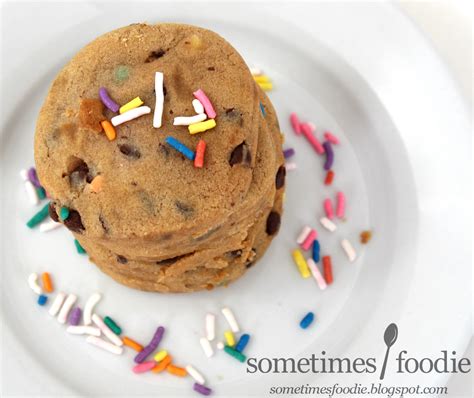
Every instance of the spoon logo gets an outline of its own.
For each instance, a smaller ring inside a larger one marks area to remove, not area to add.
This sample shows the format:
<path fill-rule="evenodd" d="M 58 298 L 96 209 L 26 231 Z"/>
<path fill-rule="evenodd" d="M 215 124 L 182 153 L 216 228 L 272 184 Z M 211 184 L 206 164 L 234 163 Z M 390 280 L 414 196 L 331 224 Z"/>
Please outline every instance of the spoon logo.
<path fill-rule="evenodd" d="M 380 380 L 384 380 L 386 367 L 388 361 L 390 349 L 393 346 L 397 339 L 398 335 L 398 328 L 396 324 L 392 323 L 387 326 L 387 327 L 384 333 L 384 341 L 386 345 L 386 351 L 384 360 L 380 376 Z"/>

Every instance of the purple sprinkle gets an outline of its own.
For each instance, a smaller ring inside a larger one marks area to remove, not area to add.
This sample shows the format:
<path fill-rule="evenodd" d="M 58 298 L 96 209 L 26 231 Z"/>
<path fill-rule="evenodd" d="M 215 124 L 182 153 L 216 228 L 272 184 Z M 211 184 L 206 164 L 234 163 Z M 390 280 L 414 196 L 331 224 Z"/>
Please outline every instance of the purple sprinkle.
<path fill-rule="evenodd" d="M 135 363 L 141 363 L 156 349 L 160 342 L 163 336 L 165 330 L 162 326 L 158 327 L 152 339 L 148 345 L 144 347 L 142 351 L 138 353 L 134 359 Z"/>
<path fill-rule="evenodd" d="M 324 164 L 324 169 L 326 170 L 330 170 L 333 164 L 334 159 L 334 155 L 333 151 L 332 146 L 329 141 L 325 141 L 323 144 L 326 156 L 326 160 Z"/>
<path fill-rule="evenodd" d="M 289 158 L 295 154 L 295 150 L 292 148 L 288 148 L 283 151 L 283 154 L 285 159 Z"/>
<path fill-rule="evenodd" d="M 28 171 L 27 173 L 29 181 L 36 187 L 39 188 L 41 188 L 41 184 L 37 176 L 36 169 L 33 167 L 31 167 Z"/>
<path fill-rule="evenodd" d="M 81 319 L 82 311 L 80 307 L 76 307 L 70 312 L 68 320 L 69 324 L 75 326 L 79 325 Z"/>
<path fill-rule="evenodd" d="M 205 386 L 198 383 L 194 383 L 193 387 L 193 391 L 194 390 L 199 393 L 207 396 L 211 394 L 212 390 L 209 388 Z"/>
<path fill-rule="evenodd" d="M 109 96 L 106 89 L 102 86 L 99 90 L 99 95 L 101 100 L 106 107 L 113 112 L 117 112 L 119 109 L 119 105 L 112 100 Z"/>

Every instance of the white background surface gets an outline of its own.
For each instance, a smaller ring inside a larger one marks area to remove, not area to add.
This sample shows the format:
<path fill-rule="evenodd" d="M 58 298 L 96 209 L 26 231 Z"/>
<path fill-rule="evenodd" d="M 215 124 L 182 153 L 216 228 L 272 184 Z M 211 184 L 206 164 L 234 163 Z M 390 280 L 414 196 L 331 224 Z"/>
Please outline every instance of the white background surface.
<path fill-rule="evenodd" d="M 288 21 L 301 21 L 301 27 L 309 31 L 344 58 L 369 83 L 391 115 L 404 139 L 417 185 L 417 193 L 422 199 L 421 216 L 423 222 L 432 222 L 431 227 L 436 229 L 442 224 L 442 220 L 455 209 L 463 209 L 463 219 L 454 220 L 450 226 L 459 231 L 465 230 L 470 224 L 470 202 L 464 186 L 460 185 L 470 173 L 464 168 L 468 149 L 463 143 L 468 142 L 464 106 L 442 64 L 424 42 L 418 38 L 410 23 L 404 21 L 390 7 L 361 4 L 343 9 L 335 5 L 320 5 L 308 8 L 311 12 L 284 6 L 277 13 L 274 7 L 267 7 L 264 11 L 276 14 Z M 465 303 L 464 307 L 454 308 L 455 314 L 449 321 L 442 317 L 446 323 L 432 327 L 431 316 L 435 317 L 437 312 L 430 303 L 425 303 L 425 297 L 433 297 L 434 292 L 443 290 L 443 283 L 451 277 L 436 278 L 423 267 L 423 262 L 430 260 L 418 257 L 419 267 L 415 268 L 412 277 L 415 281 L 431 281 L 433 285 L 403 292 L 409 295 L 406 299 L 413 307 L 413 325 L 420 320 L 416 317 L 424 310 L 437 347 L 430 339 L 418 348 L 420 353 L 432 350 L 439 351 L 441 344 L 452 343 L 459 347 L 466 346 L 466 329 L 450 330 L 454 325 L 466 327 L 469 323 L 463 310 L 469 310 L 470 280 L 458 280 L 465 276 L 462 266 L 456 271 L 452 269 L 451 282 L 456 284 L 459 291 L 452 291 L 452 302 Z M 82 5 L 80 11 L 63 9 L 55 15 L 47 14 L 41 19 L 36 18 L 40 9 L 19 10 L 9 14 L 8 35 L 16 39 L 4 42 L 3 52 L 17 56 L 2 57 L 2 76 L 14 76 L 15 71 L 22 70 L 22 55 L 26 60 L 30 52 L 23 50 L 39 48 L 38 37 L 23 34 L 34 26 L 42 33 L 41 42 L 54 41 L 58 33 L 69 28 L 73 21 L 86 20 L 92 15 L 96 15 L 101 12 L 93 6 Z M 439 169 L 435 169 L 441 184 L 433 184 L 432 177 L 433 170 L 429 170 L 422 164 L 429 161 L 431 154 L 419 149 L 424 147 L 428 151 L 442 150 L 443 145 L 426 145 L 426 135 L 420 133 L 427 130 L 440 140 L 452 140 L 452 131 L 456 131 L 456 140 L 460 147 L 457 153 L 457 159 L 452 159 L 452 151 L 439 152 Z M 27 357 L 9 361 L 4 373 L 10 380 L 9 391 L 24 391 L 24 376 L 29 364 Z M 443 260 L 447 262 L 462 262 L 471 254 L 464 250 L 468 236 L 457 236 L 455 241 L 445 236 L 430 237 L 446 245 L 462 249 Z M 35 73 L 22 75 L 21 87 L 30 87 L 38 81 L 38 72 L 48 70 L 48 57 L 35 68 Z M 39 381 L 40 369 L 28 371 L 31 392 L 36 390 L 34 379 Z M 456 170 L 458 178 L 453 181 L 448 178 L 447 168 Z M 405 64 L 407 57 L 420 62 L 408 68 Z M 440 216 L 435 220 L 422 216 L 433 212 Z M 276 81 L 284 82 L 285 76 L 278 80 L 278 68 L 274 67 Z M 435 112 L 440 109 L 449 110 L 447 115 Z M 444 315 L 443 303 L 438 303 L 440 312 Z M 405 322 L 410 322 L 410 313 L 405 313 Z M 373 39 L 374 28 L 380 38 Z M 422 69 L 423 65 L 429 65 L 430 70 Z M 340 26 L 344 26 L 345 31 L 342 35 Z M 434 263 L 431 271 L 439 268 Z M 380 328 L 380 324 L 374 321 L 373 325 Z M 97 34 L 89 32 L 88 38 Z M 409 48 L 404 48 L 405 43 L 410 43 Z M 458 113 L 458 117 L 453 118 L 453 113 Z M 416 103 L 416 114 L 412 112 Z M 429 224 L 421 227 L 430 228 Z"/>

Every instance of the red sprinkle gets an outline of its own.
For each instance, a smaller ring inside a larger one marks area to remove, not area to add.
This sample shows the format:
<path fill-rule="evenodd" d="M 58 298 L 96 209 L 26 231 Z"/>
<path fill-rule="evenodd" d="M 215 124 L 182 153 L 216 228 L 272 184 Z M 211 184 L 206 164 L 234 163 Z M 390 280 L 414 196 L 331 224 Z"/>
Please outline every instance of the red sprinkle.
<path fill-rule="evenodd" d="M 326 281 L 327 285 L 332 284 L 333 280 L 332 268 L 331 257 L 329 256 L 323 256 L 322 261 L 323 259 L 323 269 L 324 277 Z"/>
<path fill-rule="evenodd" d="M 206 144 L 204 140 L 200 139 L 197 144 L 196 149 L 196 153 L 194 162 L 194 166 L 197 168 L 203 168 L 205 150 L 206 148 Z"/>
<path fill-rule="evenodd" d="M 326 185 L 331 185 L 333 181 L 334 176 L 334 172 L 331 170 L 329 170 L 326 175 L 324 183 Z"/>

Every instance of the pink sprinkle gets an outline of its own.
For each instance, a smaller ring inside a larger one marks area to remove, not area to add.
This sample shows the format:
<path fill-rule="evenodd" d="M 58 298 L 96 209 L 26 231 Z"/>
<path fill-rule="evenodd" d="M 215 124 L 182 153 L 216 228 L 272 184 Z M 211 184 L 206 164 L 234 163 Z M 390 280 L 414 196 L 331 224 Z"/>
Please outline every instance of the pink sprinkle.
<path fill-rule="evenodd" d="M 302 133 L 301 129 L 301 125 L 298 118 L 297 114 L 293 112 L 293 113 L 290 114 L 290 121 L 293 129 L 296 135 L 300 135 Z"/>
<path fill-rule="evenodd" d="M 336 197 L 336 216 L 341 219 L 344 218 L 345 210 L 345 196 L 343 192 L 337 192 Z"/>
<path fill-rule="evenodd" d="M 313 228 L 306 238 L 301 246 L 303 250 L 310 250 L 308 249 L 312 246 L 311 245 L 317 237 L 317 232 Z"/>
<path fill-rule="evenodd" d="M 197 91 L 192 94 L 201 102 L 208 117 L 208 118 L 213 119 L 216 117 L 216 113 L 209 99 L 202 89 L 198 89 Z"/>
<path fill-rule="evenodd" d="M 334 218 L 334 215 L 332 203 L 330 199 L 325 199 L 323 205 L 324 203 L 324 208 L 327 218 L 331 220 Z"/>
<path fill-rule="evenodd" d="M 135 373 L 143 373 L 149 371 L 153 368 L 155 367 L 156 363 L 155 361 L 145 361 L 133 367 L 132 370 Z"/>
<path fill-rule="evenodd" d="M 331 143 L 335 145 L 339 144 L 340 142 L 338 138 L 328 131 L 327 130 L 324 134 L 325 139 Z"/>
<path fill-rule="evenodd" d="M 313 134 L 310 127 L 307 123 L 303 123 L 302 125 L 301 123 L 301 129 L 303 134 L 313 147 L 318 154 L 322 154 L 324 153 L 324 149 L 320 142 L 319 141 Z"/>

